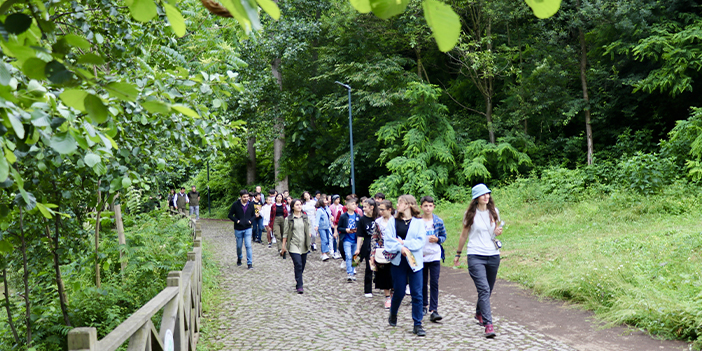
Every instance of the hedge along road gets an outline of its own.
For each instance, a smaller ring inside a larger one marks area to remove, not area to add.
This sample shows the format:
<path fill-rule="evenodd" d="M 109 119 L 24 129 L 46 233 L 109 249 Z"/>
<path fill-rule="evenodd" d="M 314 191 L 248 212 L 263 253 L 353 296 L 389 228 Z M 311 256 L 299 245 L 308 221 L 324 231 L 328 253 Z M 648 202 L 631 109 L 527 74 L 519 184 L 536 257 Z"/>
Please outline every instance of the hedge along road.
<path fill-rule="evenodd" d="M 340 260 L 321 261 L 318 252 L 309 254 L 304 276 L 305 292 L 302 296 L 296 293 L 291 259 L 282 260 L 275 249 L 253 243 L 253 271 L 236 264 L 236 243 L 231 222 L 202 220 L 203 239 L 214 253 L 214 258 L 221 266 L 219 305 L 204 314 L 210 330 L 203 342 L 212 349 L 227 350 L 359 350 L 363 349 L 414 350 L 681 350 L 687 349 L 686 343 L 657 341 L 639 333 L 627 336 L 620 335 L 625 329 L 598 330 L 597 326 L 587 321 L 588 313 L 562 307 L 559 303 L 537 300 L 511 283 L 499 281 L 492 297 L 497 337 L 485 340 L 482 329 L 473 321 L 476 293 L 467 271 L 442 268 L 439 310 L 444 317 L 442 323 L 423 322 L 428 335 L 423 339 L 412 334 L 410 296 L 404 299 L 398 315 L 398 326 L 394 328 L 387 324 L 388 311 L 384 309 L 382 291 L 375 290 L 372 298 L 363 297 L 363 265 L 358 266 L 358 282 L 346 283 L 345 271 L 339 268 Z"/>

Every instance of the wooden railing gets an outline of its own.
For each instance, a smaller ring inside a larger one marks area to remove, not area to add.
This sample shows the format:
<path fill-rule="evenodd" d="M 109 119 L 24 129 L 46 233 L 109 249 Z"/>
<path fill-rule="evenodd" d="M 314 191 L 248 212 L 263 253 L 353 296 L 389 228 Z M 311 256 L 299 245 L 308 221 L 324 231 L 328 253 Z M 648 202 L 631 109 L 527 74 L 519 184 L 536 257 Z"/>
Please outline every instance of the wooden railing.
<path fill-rule="evenodd" d="M 114 351 L 129 340 L 128 351 L 195 351 L 199 336 L 201 312 L 202 274 L 201 228 L 195 219 L 189 219 L 193 237 L 193 250 L 187 254 L 188 259 L 182 271 L 170 271 L 167 278 L 167 287 L 101 340 L 97 340 L 97 329 L 90 327 L 74 328 L 68 334 L 68 351 Z M 152 321 L 152 317 L 163 309 L 163 313 L 158 332 Z M 188 217 L 182 214 L 178 216 Z"/>

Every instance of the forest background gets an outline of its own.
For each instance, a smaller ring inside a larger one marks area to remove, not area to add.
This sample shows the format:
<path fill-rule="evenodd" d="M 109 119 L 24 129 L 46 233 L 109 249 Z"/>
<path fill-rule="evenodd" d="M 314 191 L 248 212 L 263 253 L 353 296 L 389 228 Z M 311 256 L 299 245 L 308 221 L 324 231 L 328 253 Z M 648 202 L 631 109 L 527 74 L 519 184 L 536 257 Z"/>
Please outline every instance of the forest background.
<path fill-rule="evenodd" d="M 236 19 L 214 17 L 196 1 L 129 0 L 123 4 L 104 1 L 49 2 L 9 0 L 0 5 L 2 63 L 0 67 L 0 252 L 3 298 L 0 314 L 0 349 L 62 349 L 71 326 L 95 326 L 102 337 L 161 287 L 150 283 L 183 263 L 188 241 L 185 226 L 151 210 L 154 198 L 175 187 L 196 185 L 202 194 L 201 214 L 207 213 L 206 196 L 211 195 L 213 216 L 222 217 L 240 189 L 270 188 L 350 194 L 350 165 L 347 92 L 335 80 L 352 86 L 356 193 L 368 195 L 380 191 L 392 197 L 405 193 L 436 196 L 450 232 L 456 234 L 471 186 L 483 181 L 492 188 L 508 224 L 501 277 L 517 281 L 539 293 L 580 302 L 612 323 L 628 323 L 659 336 L 689 340 L 699 349 L 702 322 L 700 209 L 702 168 L 702 99 L 695 97 L 702 68 L 702 19 L 698 3 L 691 0 L 563 1 L 556 15 L 540 20 L 524 2 L 458 0 L 445 2 L 455 11 L 460 30 L 455 47 L 438 46 L 425 19 L 428 0 L 403 0 L 394 17 L 358 12 L 361 1 L 222 1 Z M 117 245 L 112 208 L 120 202 L 126 210 L 127 245 Z"/>

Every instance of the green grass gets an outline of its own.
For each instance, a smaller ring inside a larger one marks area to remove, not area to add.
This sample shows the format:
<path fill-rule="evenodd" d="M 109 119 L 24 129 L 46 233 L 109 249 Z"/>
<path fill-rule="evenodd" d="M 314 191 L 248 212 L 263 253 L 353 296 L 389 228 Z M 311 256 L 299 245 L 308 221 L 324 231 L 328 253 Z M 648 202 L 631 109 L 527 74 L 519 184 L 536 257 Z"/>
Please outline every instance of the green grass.
<path fill-rule="evenodd" d="M 202 241 L 201 245 L 203 254 L 203 277 L 202 300 L 202 307 L 203 315 L 201 319 L 200 340 L 199 338 L 198 350 L 209 351 L 220 350 L 225 346 L 212 338 L 212 334 L 215 333 L 216 322 L 216 318 L 218 310 L 222 304 L 222 292 L 219 283 L 219 278 L 221 274 L 221 268 L 213 257 L 213 253 L 206 241 Z"/>
<path fill-rule="evenodd" d="M 699 188 L 673 186 L 659 195 L 646 197 L 617 192 L 606 195 L 597 193 L 576 202 L 567 202 L 557 197 L 541 193 L 531 188 L 510 186 L 503 189 L 495 189 L 493 193 L 496 204 L 506 225 L 502 239 L 500 278 L 515 282 L 532 289 L 538 294 L 576 302 L 593 311 L 604 320 L 614 324 L 625 323 L 644 329 L 657 336 L 690 340 L 696 340 L 702 332 L 702 232 Z M 442 203 L 434 212 L 445 220 L 448 237 L 445 246 L 447 258 L 445 265 L 451 265 L 460 237 L 462 217 L 468 205 Z M 465 257 L 461 262 L 465 268 Z"/>

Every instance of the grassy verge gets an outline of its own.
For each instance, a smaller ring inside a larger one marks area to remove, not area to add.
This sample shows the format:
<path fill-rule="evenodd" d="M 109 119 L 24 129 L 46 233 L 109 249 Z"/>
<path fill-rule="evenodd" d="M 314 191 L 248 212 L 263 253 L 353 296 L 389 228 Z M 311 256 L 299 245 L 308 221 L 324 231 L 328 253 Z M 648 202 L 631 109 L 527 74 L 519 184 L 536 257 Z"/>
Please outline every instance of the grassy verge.
<path fill-rule="evenodd" d="M 659 195 L 647 197 L 616 192 L 607 195 L 597 194 L 576 202 L 569 202 L 515 185 L 501 189 L 496 189 L 493 194 L 506 226 L 501 239 L 504 245 L 499 277 L 519 283 L 542 295 L 577 302 L 596 313 L 604 320 L 615 324 L 624 323 L 636 326 L 660 337 L 697 340 L 702 332 L 702 276 L 700 269 L 702 262 L 702 227 L 699 189 L 673 186 Z M 448 238 L 445 246 L 447 254 L 446 266 L 452 261 L 460 234 L 462 218 L 468 204 L 440 204 L 436 212 L 446 223 Z"/>
<path fill-rule="evenodd" d="M 214 340 L 212 336 L 215 332 L 217 325 L 215 318 L 217 309 L 221 306 L 221 289 L 219 285 L 219 279 L 221 272 L 220 267 L 217 262 L 213 259 L 213 254 L 206 241 L 203 240 L 202 244 L 203 254 L 203 280 L 202 303 L 203 314 L 201 319 L 200 340 L 199 338 L 198 350 L 205 351 L 223 350 L 224 345 Z"/>

